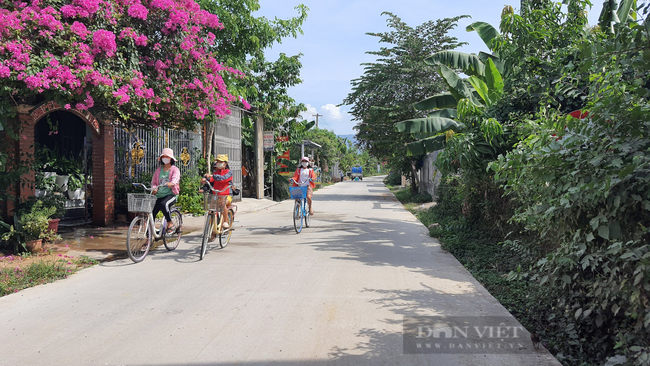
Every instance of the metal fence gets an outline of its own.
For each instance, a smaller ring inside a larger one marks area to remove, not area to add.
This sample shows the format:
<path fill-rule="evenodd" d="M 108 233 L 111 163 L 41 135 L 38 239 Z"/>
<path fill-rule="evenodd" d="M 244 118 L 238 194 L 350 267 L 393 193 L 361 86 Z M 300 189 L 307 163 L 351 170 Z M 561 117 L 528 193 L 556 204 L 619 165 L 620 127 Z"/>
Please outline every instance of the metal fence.
<path fill-rule="evenodd" d="M 182 174 L 195 173 L 197 160 L 202 154 L 202 136 L 200 132 L 166 129 L 146 129 L 139 127 L 128 128 L 115 126 L 115 171 L 118 179 L 137 179 L 146 174 L 151 175 L 159 165 L 158 159 L 163 148 L 168 147 L 172 149 L 177 160 L 176 166 L 180 169 Z"/>
<path fill-rule="evenodd" d="M 177 160 L 176 166 L 180 168 L 181 174 L 196 174 L 197 170 L 198 159 L 203 156 L 202 132 L 198 132 L 157 128 L 158 129 L 147 129 L 140 127 L 129 128 L 122 126 L 115 126 L 115 170 L 118 180 L 141 178 L 145 175 L 151 175 L 159 165 L 158 158 L 163 148 L 168 147 L 172 149 Z M 242 188 L 242 166 L 241 121 L 244 112 L 240 108 L 231 107 L 231 115 L 219 120 L 215 124 L 215 132 L 212 147 L 212 156 L 219 154 L 228 154 L 230 168 L 233 174 L 233 183 L 237 188 Z M 239 196 L 234 199 L 242 198 Z"/>

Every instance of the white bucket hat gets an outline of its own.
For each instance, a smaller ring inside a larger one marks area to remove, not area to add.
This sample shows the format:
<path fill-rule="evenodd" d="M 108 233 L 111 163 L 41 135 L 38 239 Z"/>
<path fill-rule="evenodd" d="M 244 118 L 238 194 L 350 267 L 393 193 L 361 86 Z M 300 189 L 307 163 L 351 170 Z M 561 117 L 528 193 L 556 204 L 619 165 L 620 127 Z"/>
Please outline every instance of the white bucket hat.
<path fill-rule="evenodd" d="M 163 157 L 161 156 L 165 155 L 169 157 L 175 162 L 177 161 L 174 156 L 173 150 L 170 148 L 164 148 L 161 153 L 160 157 Z"/>

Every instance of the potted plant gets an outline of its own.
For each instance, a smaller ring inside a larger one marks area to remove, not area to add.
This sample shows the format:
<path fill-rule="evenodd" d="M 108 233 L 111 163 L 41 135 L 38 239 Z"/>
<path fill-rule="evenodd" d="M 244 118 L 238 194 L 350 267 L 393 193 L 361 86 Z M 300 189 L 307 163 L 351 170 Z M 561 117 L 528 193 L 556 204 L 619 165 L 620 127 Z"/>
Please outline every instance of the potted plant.
<path fill-rule="evenodd" d="M 42 240 L 49 241 L 59 240 L 62 238 L 48 229 L 48 221 L 56 212 L 56 208 L 52 207 L 46 208 L 41 201 L 37 201 L 28 213 L 21 215 L 17 225 L 18 230 L 23 232 L 25 236 L 25 245 L 28 250 L 33 253 L 38 252 L 42 250 Z"/>
<path fill-rule="evenodd" d="M 56 174 L 52 173 L 53 174 L 47 174 L 43 172 L 36 172 L 35 177 L 35 197 L 45 197 L 48 193 L 51 194 L 57 191 L 57 186 L 55 182 L 56 180 Z"/>
<path fill-rule="evenodd" d="M 68 181 L 67 186 L 68 189 L 67 194 L 70 199 L 85 199 L 85 193 L 83 189 L 83 182 L 79 174 L 71 174 Z"/>
<path fill-rule="evenodd" d="M 56 234 L 58 230 L 58 224 L 60 220 L 65 214 L 65 204 L 68 200 L 61 193 L 57 192 L 41 198 L 31 197 L 26 200 L 20 202 L 15 211 L 18 222 L 25 215 L 33 211 L 33 208 L 38 202 L 40 207 L 44 208 L 48 214 L 49 219 L 48 222 L 48 230 Z"/>

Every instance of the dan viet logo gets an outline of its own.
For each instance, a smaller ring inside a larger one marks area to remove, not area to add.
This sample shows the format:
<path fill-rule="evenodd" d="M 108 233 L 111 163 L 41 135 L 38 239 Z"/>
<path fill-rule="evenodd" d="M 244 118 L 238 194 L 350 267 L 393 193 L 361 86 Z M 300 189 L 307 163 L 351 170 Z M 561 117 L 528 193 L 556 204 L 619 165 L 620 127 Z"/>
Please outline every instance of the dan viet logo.
<path fill-rule="evenodd" d="M 534 352 L 530 339 L 530 333 L 511 317 L 404 317 L 403 330 L 403 343 L 404 353 L 411 354 L 444 353 L 451 354 L 468 353 L 472 354 L 525 353 L 530 353 Z"/>

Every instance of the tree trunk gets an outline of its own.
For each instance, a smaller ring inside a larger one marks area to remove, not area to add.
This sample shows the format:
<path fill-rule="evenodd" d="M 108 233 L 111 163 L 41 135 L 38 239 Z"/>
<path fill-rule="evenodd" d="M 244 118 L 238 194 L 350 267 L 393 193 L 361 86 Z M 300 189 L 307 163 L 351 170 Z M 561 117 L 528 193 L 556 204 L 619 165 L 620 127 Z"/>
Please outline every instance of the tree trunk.
<path fill-rule="evenodd" d="M 214 132 L 214 128 L 213 123 L 207 121 L 206 126 L 206 155 L 205 153 L 207 167 L 206 169 L 208 173 L 212 173 L 211 168 L 212 144 Z"/>
<path fill-rule="evenodd" d="M 419 181 L 417 171 L 415 167 L 414 163 L 411 163 L 411 177 L 412 175 L 411 184 L 411 188 L 412 194 L 417 194 L 418 192 L 418 187 Z"/>

